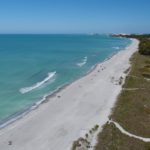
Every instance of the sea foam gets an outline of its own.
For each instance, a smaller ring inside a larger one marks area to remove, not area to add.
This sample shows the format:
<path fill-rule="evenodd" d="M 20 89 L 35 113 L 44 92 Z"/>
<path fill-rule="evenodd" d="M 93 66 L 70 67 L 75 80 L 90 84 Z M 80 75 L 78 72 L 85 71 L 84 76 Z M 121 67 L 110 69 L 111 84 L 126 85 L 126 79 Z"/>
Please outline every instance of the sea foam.
<path fill-rule="evenodd" d="M 50 80 L 51 79 L 55 76 L 56 72 L 57 71 L 48 73 L 48 76 L 43 80 L 39 82 L 38 82 L 35 84 L 29 87 L 25 87 L 20 89 L 19 91 L 23 94 L 31 91 L 39 87 Z"/>
<path fill-rule="evenodd" d="M 117 47 L 113 47 L 114 49 L 119 50 L 121 48 L 119 47 L 115 46 Z"/>
<path fill-rule="evenodd" d="M 83 58 L 80 63 L 78 63 L 76 64 L 80 67 L 84 66 L 87 62 L 87 56 Z"/>

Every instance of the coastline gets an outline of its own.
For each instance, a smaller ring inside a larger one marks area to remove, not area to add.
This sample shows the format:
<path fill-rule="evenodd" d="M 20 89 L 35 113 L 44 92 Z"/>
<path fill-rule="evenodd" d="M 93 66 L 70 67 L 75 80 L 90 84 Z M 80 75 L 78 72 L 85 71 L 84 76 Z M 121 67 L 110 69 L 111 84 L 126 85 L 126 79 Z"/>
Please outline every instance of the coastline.
<path fill-rule="evenodd" d="M 60 86 L 53 91 L 50 92 L 46 94 L 39 100 L 32 105 L 26 108 L 21 111 L 11 115 L 11 116 L 7 118 L 0 122 L 0 130 L 1 130 L 6 127 L 10 125 L 18 120 L 23 118 L 26 114 L 27 115 L 36 109 L 38 109 L 43 103 L 47 103 L 50 99 L 51 98 L 55 96 L 56 96 L 56 94 L 60 92 L 66 88 L 68 86 L 81 79 L 82 78 L 83 78 L 89 74 L 93 71 L 94 71 L 95 68 L 102 63 L 104 63 L 104 62 L 109 60 L 110 59 L 119 52 L 121 51 L 121 50 L 117 52 L 115 52 L 111 55 L 106 58 L 106 59 L 101 62 L 99 62 L 92 66 L 87 72 L 77 79 L 73 80 L 75 81 L 65 83 L 65 84 Z"/>
<path fill-rule="evenodd" d="M 127 38 L 136 38 L 139 42 L 139 46 L 138 51 L 133 54 L 130 60 L 130 68 L 125 72 L 128 72 L 122 86 L 122 90 L 120 93 L 109 117 L 110 120 L 103 126 L 103 130 L 97 135 L 97 141 L 94 147 L 95 150 L 114 149 L 118 149 L 122 150 L 129 149 L 133 149 L 138 150 L 136 149 L 144 150 L 150 148 L 150 129 L 149 131 L 150 124 L 150 120 L 148 119 L 150 116 L 150 103 L 149 99 L 150 95 L 150 83 L 149 85 L 150 72 L 149 68 L 150 64 L 150 51 L 144 52 L 149 49 L 145 46 L 149 45 L 149 35 L 145 34 L 143 35 L 126 35 Z"/>
<path fill-rule="evenodd" d="M 81 76 L 78 78 L 70 82 L 64 83 L 66 84 L 61 85 L 53 91 L 50 91 L 50 92 L 46 94 L 42 97 L 36 102 L 20 111 L 13 114 L 7 118 L 1 121 L 0 122 L 0 131 L 4 128 L 21 119 L 23 119 L 24 116 L 27 115 L 36 109 L 38 109 L 43 103 L 47 103 L 50 99 L 51 98 L 55 96 L 56 96 L 56 94 L 60 92 L 75 82 L 83 78 L 89 74 L 96 69 L 98 65 L 102 64 L 110 59 L 115 55 L 121 51 L 125 50 L 123 49 L 122 49 L 117 52 L 115 52 L 110 55 L 102 61 L 97 63 L 94 65 L 86 72 Z M 125 47 L 125 49 L 130 45 L 129 43 L 129 45 Z M 130 40 L 132 40 L 131 38 Z"/>
<path fill-rule="evenodd" d="M 96 65 L 92 70 L 84 76 L 55 92 L 53 96 L 49 96 L 47 97 L 49 101 L 46 105 L 41 105 L 40 108 L 35 110 L 27 115 L 23 118 L 0 130 L 0 135 L 2 138 L 0 145 L 4 150 L 9 148 L 8 141 L 12 139 L 13 143 L 11 146 L 12 150 L 34 149 L 38 150 L 45 149 L 54 149 L 61 150 L 71 146 L 72 142 L 77 138 L 83 135 L 83 128 L 87 130 L 94 125 L 99 124 L 101 128 L 102 126 L 107 120 L 110 113 L 111 109 L 114 104 L 116 100 L 116 96 L 120 93 L 121 89 L 120 85 L 116 85 L 116 81 L 120 78 L 125 70 L 129 67 L 129 59 L 132 54 L 137 50 L 138 40 L 133 40 L 132 44 L 124 50 L 119 52 L 108 60 Z M 112 77 L 116 78 L 115 79 L 112 84 Z M 38 135 L 38 131 L 41 131 L 40 136 Z M 93 97 L 96 99 L 91 101 Z M 98 106 L 100 102 L 102 106 Z M 22 131 L 18 131 L 18 129 L 22 129 Z M 120 63 L 122 60 L 123 57 L 123 62 Z M 119 71 L 118 73 L 113 71 Z M 107 104 L 105 107 L 105 102 Z M 102 100 L 98 100 L 101 98 Z M 106 110 L 103 109 L 106 108 Z"/>

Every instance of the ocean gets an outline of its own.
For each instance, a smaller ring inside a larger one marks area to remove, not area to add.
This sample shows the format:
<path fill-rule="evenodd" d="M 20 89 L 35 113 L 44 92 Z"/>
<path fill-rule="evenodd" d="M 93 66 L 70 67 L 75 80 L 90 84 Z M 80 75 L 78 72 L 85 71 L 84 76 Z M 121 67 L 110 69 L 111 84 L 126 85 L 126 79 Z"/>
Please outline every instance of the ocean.
<path fill-rule="evenodd" d="M 75 34 L 38 34 L 20 34 L 16 35 L 14 34 L 8 35 L 10 34 L 2 35 L 1 33 L 0 38 L 0 124 L 1 124 L 18 115 L 26 111 L 39 105 L 41 101 L 45 99 L 46 95 L 49 95 L 61 87 L 76 80 L 84 75 L 96 64 L 105 60 L 109 57 L 128 46 L 131 42 L 129 39 L 123 38 L 112 37 L 108 35 L 97 35 Z"/>

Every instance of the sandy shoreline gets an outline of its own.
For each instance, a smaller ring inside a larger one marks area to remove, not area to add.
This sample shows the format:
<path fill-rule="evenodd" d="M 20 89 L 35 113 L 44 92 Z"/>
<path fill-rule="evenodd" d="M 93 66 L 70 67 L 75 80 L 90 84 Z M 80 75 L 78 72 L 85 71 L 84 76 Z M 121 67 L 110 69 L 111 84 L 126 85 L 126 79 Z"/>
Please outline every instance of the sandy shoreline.
<path fill-rule="evenodd" d="M 138 46 L 138 41 L 134 39 L 131 45 L 124 50 L 119 52 L 110 59 L 104 62 L 97 65 L 93 71 L 89 73 L 85 76 L 69 85 L 64 89 L 60 90 L 56 95 L 57 96 L 50 97 L 48 103 L 41 105 L 40 108 L 35 110 L 16 122 L 15 122 L 1 130 L 0 131 L 0 146 L 2 150 L 9 150 L 7 149 L 16 150 L 69 150 L 71 145 L 73 141 L 77 139 L 84 134 L 97 123 L 100 127 L 108 121 L 108 117 L 115 102 L 117 96 L 121 90 L 121 85 L 118 85 L 118 82 L 121 76 L 126 76 L 122 73 L 129 67 L 129 59 L 133 53 L 137 50 Z M 12 141 L 12 145 L 8 145 L 8 141 Z"/>

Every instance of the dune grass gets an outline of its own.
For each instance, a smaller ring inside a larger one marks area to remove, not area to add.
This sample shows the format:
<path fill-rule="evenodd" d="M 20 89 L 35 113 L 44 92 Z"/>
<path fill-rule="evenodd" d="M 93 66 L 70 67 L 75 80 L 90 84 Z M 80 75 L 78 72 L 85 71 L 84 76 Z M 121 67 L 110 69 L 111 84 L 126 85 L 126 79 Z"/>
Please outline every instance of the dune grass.
<path fill-rule="evenodd" d="M 114 108 L 113 109 L 112 115 L 109 117 L 113 119 L 113 120 L 117 122 L 125 129 L 129 132 L 133 134 L 147 138 L 150 138 L 150 82 L 149 78 L 150 72 L 150 56 L 147 56 L 141 55 L 137 52 L 138 53 L 135 53 L 131 59 L 131 67 L 130 72 L 127 77 L 123 86 L 123 89 Z M 150 150 L 150 143 L 145 143 L 141 141 L 127 136 L 123 134 L 112 124 L 106 124 L 104 127 L 103 131 L 98 135 L 98 142 L 95 149 L 98 150 Z M 134 89 L 132 90 L 123 90 L 125 89 Z"/>
<path fill-rule="evenodd" d="M 150 150 L 150 143 L 146 143 L 142 141 L 136 139 L 123 134 L 116 128 L 114 124 L 110 123 L 112 124 L 106 124 L 104 127 L 103 132 L 101 132 L 98 136 L 98 143 L 95 148 L 97 150 Z"/>

